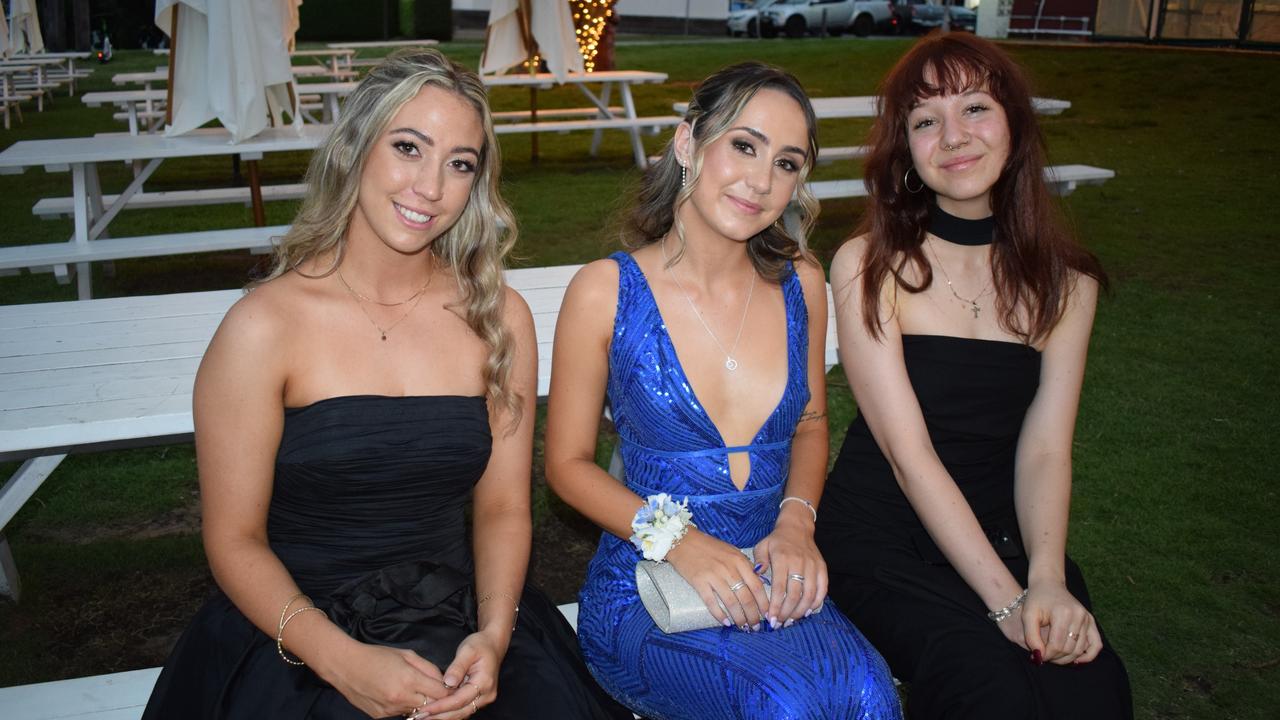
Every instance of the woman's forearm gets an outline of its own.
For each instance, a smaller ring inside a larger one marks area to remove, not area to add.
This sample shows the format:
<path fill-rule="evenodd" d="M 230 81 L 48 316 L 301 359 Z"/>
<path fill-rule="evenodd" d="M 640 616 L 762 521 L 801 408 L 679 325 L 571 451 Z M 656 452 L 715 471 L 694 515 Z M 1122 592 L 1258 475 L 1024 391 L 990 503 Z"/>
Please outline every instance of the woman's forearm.
<path fill-rule="evenodd" d="M 515 619 L 517 602 L 523 589 L 530 555 L 532 525 L 528 506 L 477 510 L 473 519 L 474 525 L 473 546 L 477 600 L 478 629 L 492 636 L 503 654 L 509 642 Z"/>
<path fill-rule="evenodd" d="M 277 638 L 281 619 L 313 603 L 307 597 L 296 597 L 301 591 L 283 564 L 262 538 L 241 538 L 216 541 L 206 540 L 210 566 L 218 585 L 245 617 L 273 640 Z M 351 639 L 321 612 L 305 611 L 290 618 L 282 636 L 282 644 L 286 652 L 304 662 L 323 678 L 331 678 L 335 667 L 333 662 L 342 657 L 342 649 Z"/>
<path fill-rule="evenodd" d="M 1071 459 L 1068 452 L 1038 454 L 1033 457 L 1019 457 L 1016 468 L 1015 501 L 1020 529 L 1029 563 L 1029 583 L 1041 580 L 1065 582 L 1065 555 L 1071 488 Z"/>

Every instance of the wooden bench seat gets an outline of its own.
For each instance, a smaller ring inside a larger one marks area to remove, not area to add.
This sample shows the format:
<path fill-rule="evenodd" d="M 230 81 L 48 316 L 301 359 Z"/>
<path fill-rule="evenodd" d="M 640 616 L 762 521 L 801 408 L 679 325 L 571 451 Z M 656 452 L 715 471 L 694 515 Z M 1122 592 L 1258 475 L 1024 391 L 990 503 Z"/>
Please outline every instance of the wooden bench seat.
<path fill-rule="evenodd" d="M 148 209 L 240 203 L 250 205 L 250 188 L 244 187 L 215 188 L 194 190 L 144 192 L 135 193 L 126 203 L 123 209 Z M 32 213 L 44 219 L 53 219 L 59 217 L 71 217 L 73 213 L 73 198 L 66 197 L 40 199 L 32 208 Z M 304 197 L 307 187 L 305 183 L 261 186 L 263 201 L 294 200 Z M 113 205 L 119 196 L 103 195 L 103 203 L 107 206 Z"/>
<path fill-rule="evenodd" d="M 0 688 L 0 707 L 6 720 L 139 720 L 161 668 L 144 669 L 42 683 Z M 576 630 L 578 607 L 576 603 L 559 606 L 559 610 Z"/>
<path fill-rule="evenodd" d="M 683 119 L 679 116 L 651 116 L 653 117 L 623 118 L 600 118 L 580 120 L 565 120 L 542 122 L 520 122 L 496 124 L 494 128 L 496 134 L 526 133 L 535 132 L 565 132 L 589 130 L 615 130 L 648 129 L 656 132 L 662 128 L 677 125 Z"/>
<path fill-rule="evenodd" d="M 284 235 L 289 225 L 277 226 L 242 228 L 121 238 L 98 239 L 82 246 L 73 242 L 62 242 L 0 248 L 0 269 L 33 268 L 124 259 L 231 250 L 270 248 L 274 239 Z"/>

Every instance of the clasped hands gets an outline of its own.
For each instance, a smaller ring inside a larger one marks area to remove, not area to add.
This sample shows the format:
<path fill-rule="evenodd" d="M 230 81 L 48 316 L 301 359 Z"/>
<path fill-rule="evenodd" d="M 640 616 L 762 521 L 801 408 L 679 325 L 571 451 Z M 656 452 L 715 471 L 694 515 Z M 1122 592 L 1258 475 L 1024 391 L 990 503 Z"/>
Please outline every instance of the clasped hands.
<path fill-rule="evenodd" d="M 692 528 L 684 539 L 668 553 L 666 559 L 697 592 L 712 615 L 726 627 L 735 626 L 743 630 L 759 630 L 765 622 L 773 629 L 790 626 L 795 621 L 820 611 L 826 596 L 828 580 L 826 566 L 812 538 L 812 524 L 807 528 L 780 522 L 771 533 L 754 547 L 755 566 L 738 548 Z M 770 572 L 772 580 L 764 578 L 765 572 Z M 767 593 L 765 587 L 770 581 L 771 585 Z"/>
<path fill-rule="evenodd" d="M 1022 607 L 998 626 L 1007 638 L 1030 652 L 1032 662 L 1039 664 L 1046 662 L 1063 665 L 1088 663 L 1097 657 L 1103 645 L 1094 617 L 1070 592 L 1062 581 L 1042 581 L 1029 583 L 1027 597 Z"/>
<path fill-rule="evenodd" d="M 497 643 L 482 631 L 467 636 L 459 645 L 454 660 L 443 672 L 435 665 L 410 650 L 394 648 L 357 642 L 343 657 L 341 665 L 333 675 L 326 678 L 351 704 L 371 717 L 380 718 L 399 716 L 419 720 L 426 718 L 445 720 L 460 720 L 471 716 L 496 699 L 498 669 L 501 662 Z"/>

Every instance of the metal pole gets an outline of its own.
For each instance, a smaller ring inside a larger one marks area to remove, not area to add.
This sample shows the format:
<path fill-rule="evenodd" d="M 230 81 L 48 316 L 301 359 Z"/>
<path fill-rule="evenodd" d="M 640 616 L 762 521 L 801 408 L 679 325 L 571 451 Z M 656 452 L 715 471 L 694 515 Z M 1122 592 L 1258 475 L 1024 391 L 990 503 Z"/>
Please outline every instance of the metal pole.
<path fill-rule="evenodd" d="M 686 0 L 686 9 L 684 27 L 684 35 L 687 36 L 689 35 L 690 20 L 691 10 L 691 0 Z"/>

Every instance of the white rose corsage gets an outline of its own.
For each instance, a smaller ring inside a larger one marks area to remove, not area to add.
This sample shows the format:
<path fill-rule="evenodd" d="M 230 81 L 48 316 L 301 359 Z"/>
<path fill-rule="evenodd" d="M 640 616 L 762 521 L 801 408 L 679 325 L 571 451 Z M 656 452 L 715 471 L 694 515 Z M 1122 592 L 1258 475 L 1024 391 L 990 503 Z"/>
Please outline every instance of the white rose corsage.
<path fill-rule="evenodd" d="M 684 537 L 690 528 L 695 526 L 692 522 L 692 513 L 687 509 L 688 497 L 682 502 L 677 502 L 667 494 L 663 493 L 646 497 L 646 504 L 639 509 L 632 521 L 631 526 L 634 533 L 629 539 L 646 559 L 662 563 L 666 556 Z"/>

